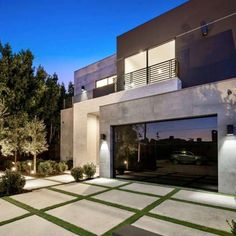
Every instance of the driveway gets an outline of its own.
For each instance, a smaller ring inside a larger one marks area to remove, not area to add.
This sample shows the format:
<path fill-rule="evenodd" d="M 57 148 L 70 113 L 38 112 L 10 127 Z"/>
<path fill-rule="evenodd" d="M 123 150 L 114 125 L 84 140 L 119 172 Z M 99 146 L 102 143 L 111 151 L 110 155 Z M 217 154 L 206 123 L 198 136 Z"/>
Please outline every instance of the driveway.
<path fill-rule="evenodd" d="M 136 226 L 162 235 L 189 236 L 231 235 L 229 226 L 226 221 L 232 219 L 236 220 L 236 202 L 234 196 L 201 191 L 150 184 L 141 183 L 132 181 L 124 181 L 113 179 L 98 178 L 80 183 L 60 183 L 30 192 L 8 197 L 0 198 L 0 235 L 6 235 L 10 236 L 21 235 L 43 236 L 50 235 L 111 235 L 112 231 L 126 224 L 132 224 Z M 48 181 L 56 181 L 50 179 Z"/>

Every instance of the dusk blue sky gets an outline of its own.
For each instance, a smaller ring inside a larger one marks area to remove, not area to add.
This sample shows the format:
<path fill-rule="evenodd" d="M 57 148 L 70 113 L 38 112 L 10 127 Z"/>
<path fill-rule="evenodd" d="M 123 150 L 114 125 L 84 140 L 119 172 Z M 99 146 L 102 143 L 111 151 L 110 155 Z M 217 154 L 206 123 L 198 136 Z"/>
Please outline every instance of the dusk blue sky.
<path fill-rule="evenodd" d="M 188 0 L 95 0 L 0 0 L 0 41 L 3 43 L 9 42 L 15 52 L 24 49 L 30 49 L 33 53 L 35 57 L 34 65 L 37 66 L 41 64 L 49 74 L 56 72 L 59 76 L 61 82 L 67 84 L 69 80 L 73 81 L 73 74 L 75 70 L 115 53 L 116 49 L 116 36 L 121 34 L 173 8 L 187 1 Z"/>

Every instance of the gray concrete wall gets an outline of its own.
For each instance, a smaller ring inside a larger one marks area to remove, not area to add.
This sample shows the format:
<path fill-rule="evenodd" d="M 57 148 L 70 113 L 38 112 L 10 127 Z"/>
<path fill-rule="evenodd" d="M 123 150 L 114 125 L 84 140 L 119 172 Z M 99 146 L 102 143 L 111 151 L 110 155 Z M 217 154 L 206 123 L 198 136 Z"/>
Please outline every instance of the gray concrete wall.
<path fill-rule="evenodd" d="M 80 69 L 74 72 L 74 83 L 75 89 L 74 96 L 79 95 L 81 92 L 81 86 L 85 86 L 86 90 L 89 91 L 93 90 L 95 87 L 95 81 L 104 78 L 111 76 L 116 75 L 116 55 L 112 55 L 99 61 Z"/>
<path fill-rule="evenodd" d="M 71 108 L 67 109 L 61 110 L 61 135 L 60 140 L 61 138 L 60 147 L 60 157 L 62 161 L 70 160 L 73 159 L 73 108 Z"/>
<path fill-rule="evenodd" d="M 106 134 L 107 140 L 100 143 L 100 175 L 104 177 L 112 177 L 113 159 L 112 152 L 113 154 L 112 146 L 113 142 L 112 137 L 112 125 L 118 125 L 152 121 L 157 121 L 169 119 L 184 118 L 211 115 L 216 114 L 218 123 L 218 165 L 219 191 L 225 193 L 236 193 L 236 136 L 230 137 L 226 136 L 226 128 L 227 124 L 234 124 L 236 127 L 236 92 L 228 97 L 227 90 L 230 89 L 236 88 L 236 78 L 228 80 L 189 88 L 164 94 L 151 96 L 128 101 L 124 101 L 114 104 L 102 106 L 100 109 L 100 133 Z"/>
<path fill-rule="evenodd" d="M 164 81 L 158 83 L 124 91 L 117 92 L 109 95 L 80 102 L 74 103 L 73 108 L 73 154 L 74 166 L 82 165 L 88 162 L 98 163 L 99 153 L 99 124 L 100 123 L 96 122 L 100 115 L 99 112 L 101 106 L 109 104 L 115 104 L 124 101 L 135 99 L 142 97 L 146 97 L 151 95 L 164 93 L 181 89 L 181 83 L 178 78 L 175 78 Z M 108 120 L 112 114 L 107 113 Z"/>

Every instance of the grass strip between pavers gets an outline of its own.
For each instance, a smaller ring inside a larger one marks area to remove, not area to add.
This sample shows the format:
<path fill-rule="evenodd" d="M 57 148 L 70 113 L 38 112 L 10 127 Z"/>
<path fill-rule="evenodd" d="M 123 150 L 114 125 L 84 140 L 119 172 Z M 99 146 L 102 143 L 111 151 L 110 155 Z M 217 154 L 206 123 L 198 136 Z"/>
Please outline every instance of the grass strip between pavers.
<path fill-rule="evenodd" d="M 94 198 L 88 197 L 84 199 L 87 200 L 98 203 L 109 206 L 124 210 L 130 211 L 135 213 L 138 212 L 139 212 L 139 210 L 134 208 L 129 207 L 114 203 L 113 203 L 106 201 Z"/>
<path fill-rule="evenodd" d="M 228 232 L 216 229 L 201 225 L 195 224 L 190 222 L 184 221 L 169 217 L 152 213 L 151 214 L 150 212 L 146 214 L 147 216 L 158 219 L 165 221 L 166 221 L 180 225 L 187 226 L 187 227 L 196 229 L 210 233 L 219 235 L 224 236 L 232 236 L 232 234 Z"/>
<path fill-rule="evenodd" d="M 153 194 L 144 192 L 133 191 L 135 190 L 121 189 L 119 188 L 118 190 L 122 191 L 136 194 L 149 196 L 153 197 L 157 197 L 160 198 L 164 196 L 162 195 Z"/>
<path fill-rule="evenodd" d="M 96 184 L 88 183 L 83 182 L 83 184 L 94 186 L 103 187 L 107 189 L 85 196 L 80 195 L 62 190 L 54 188 L 57 185 L 45 187 L 50 190 L 76 197 L 75 199 L 38 210 L 16 200 L 9 197 L 2 197 L 7 201 L 30 212 L 24 215 L 6 221 L 0 222 L 0 226 L 1 225 L 13 222 L 34 214 L 39 216 L 53 223 L 66 229 L 67 230 L 76 234 L 87 236 L 91 236 L 96 235 L 77 226 L 58 218 L 48 214 L 45 211 L 60 207 L 80 200 L 87 200 L 110 206 L 129 211 L 133 212 L 135 214 L 130 217 L 102 235 L 105 236 L 112 235 L 112 232 L 122 226 L 128 224 L 132 224 L 136 221 L 143 216 L 148 216 L 162 220 L 174 223 L 188 227 L 211 233 L 216 234 L 223 236 L 228 236 L 232 235 L 231 233 L 219 230 L 188 222 L 152 213 L 148 212 L 165 201 L 170 199 L 176 201 L 199 205 L 203 206 L 232 211 L 236 211 L 235 209 L 231 209 L 223 207 L 210 205 L 202 203 L 194 202 L 185 200 L 177 199 L 173 197 L 176 193 L 183 189 L 176 188 L 167 194 L 163 196 L 147 193 L 139 192 L 131 190 L 123 189 L 119 189 L 122 187 L 130 184 L 133 182 L 127 182 L 121 185 L 113 187 L 105 186 Z M 125 206 L 118 204 L 105 201 L 93 198 L 93 196 L 106 192 L 112 190 L 117 190 L 149 196 L 158 197 L 157 200 L 141 210 L 136 209 Z"/>
<path fill-rule="evenodd" d="M 187 203 L 195 205 L 203 206 L 217 209 L 230 211 L 235 212 L 236 212 L 236 209 L 229 208 L 215 205 L 211 205 L 206 203 L 204 203 L 193 201 L 181 199 L 173 198 L 171 198 L 171 200 L 179 202 Z"/>
<path fill-rule="evenodd" d="M 114 231 L 122 226 L 133 223 L 146 214 L 155 207 L 159 205 L 166 200 L 170 198 L 180 190 L 181 189 L 177 188 L 173 190 L 172 191 L 161 198 L 160 198 L 156 201 L 152 203 L 143 209 L 138 211 L 137 212 L 137 213 L 127 219 L 113 228 L 103 234 L 103 236 L 111 236 Z"/>
<path fill-rule="evenodd" d="M 40 211 L 44 211 L 43 212 L 54 209 L 59 207 L 73 203 L 79 201 L 77 200 L 81 200 L 80 196 L 79 198 L 76 198 L 65 202 L 50 206 L 40 209 Z"/>
<path fill-rule="evenodd" d="M 36 215 L 40 217 L 65 229 L 78 235 L 89 236 L 95 236 L 95 234 L 77 226 L 63 220 L 53 216 L 46 213 L 41 210 L 36 209 L 32 207 L 18 201 L 9 197 L 3 197 L 3 199 L 11 203 L 28 211 L 32 214 L 30 215 Z"/>
<path fill-rule="evenodd" d="M 2 221 L 0 222 L 0 226 L 2 226 L 6 224 L 11 223 L 15 221 L 19 221 L 18 220 L 34 215 L 31 213 L 26 213 L 26 214 L 16 217 L 13 218 L 8 220 Z"/>
<path fill-rule="evenodd" d="M 72 193 L 74 194 L 71 196 L 75 196 L 79 198 L 75 201 L 82 200 L 87 200 L 109 206 L 114 207 L 125 210 L 133 212 L 137 212 L 138 210 L 134 208 L 129 207 L 114 203 L 109 202 L 102 200 L 94 198 L 92 197 L 108 191 L 110 191 L 113 189 L 105 189 L 107 190 L 103 190 L 96 193 L 95 193 L 85 196 Z M 50 190 L 61 193 L 71 195 L 71 193 L 66 191 L 52 188 L 47 188 Z M 52 206 L 51 209 L 57 207 Z M 64 204 L 60 204 L 62 205 L 66 205 L 66 203 Z"/>
<path fill-rule="evenodd" d="M 83 184 L 85 184 L 93 186 L 102 187 L 110 189 L 117 189 L 123 187 L 132 183 L 133 182 L 124 182 L 124 184 L 121 184 L 117 186 L 111 187 L 103 185 L 96 184 L 92 183 L 83 182 Z"/>

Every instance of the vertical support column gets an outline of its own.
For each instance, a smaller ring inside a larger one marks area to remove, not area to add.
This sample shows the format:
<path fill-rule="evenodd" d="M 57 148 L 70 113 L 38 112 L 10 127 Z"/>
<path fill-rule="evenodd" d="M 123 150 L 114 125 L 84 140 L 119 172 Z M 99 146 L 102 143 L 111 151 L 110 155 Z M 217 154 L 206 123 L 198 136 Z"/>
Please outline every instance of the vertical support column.
<path fill-rule="evenodd" d="M 150 80 L 149 82 L 149 67 L 148 54 L 148 50 L 146 50 L 146 84 L 149 84 Z"/>

